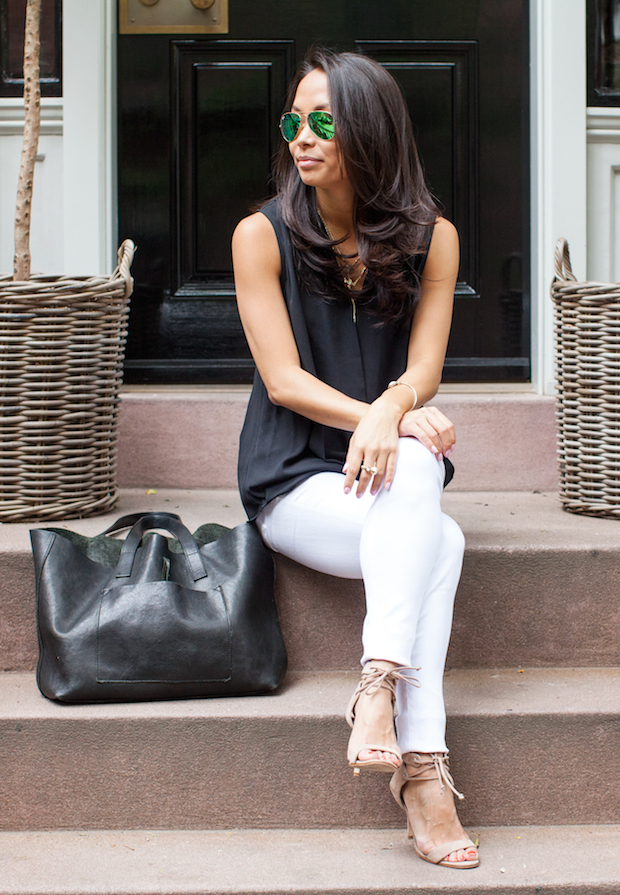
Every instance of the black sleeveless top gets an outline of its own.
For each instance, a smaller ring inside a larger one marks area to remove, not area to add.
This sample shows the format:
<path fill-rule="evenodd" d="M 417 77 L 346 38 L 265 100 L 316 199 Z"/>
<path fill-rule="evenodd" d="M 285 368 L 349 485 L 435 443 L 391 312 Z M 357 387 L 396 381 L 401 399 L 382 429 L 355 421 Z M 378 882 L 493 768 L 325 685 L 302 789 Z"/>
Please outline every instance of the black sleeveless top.
<path fill-rule="evenodd" d="M 388 323 L 377 326 L 379 318 L 359 306 L 354 323 L 351 305 L 328 301 L 309 293 L 299 281 L 296 271 L 289 231 L 281 219 L 278 200 L 274 199 L 260 209 L 274 227 L 281 254 L 281 285 L 303 369 L 345 394 L 360 401 L 371 403 L 386 389 L 388 382 L 399 377 L 406 369 L 410 327 Z M 314 422 L 286 408 L 272 404 L 257 370 L 240 440 L 238 479 L 242 501 L 250 520 L 254 519 L 269 501 L 289 491 L 314 474 L 325 471 L 342 472 L 351 432 L 333 428 Z M 421 271 L 427 258 L 426 254 L 415 257 L 415 270 Z"/>

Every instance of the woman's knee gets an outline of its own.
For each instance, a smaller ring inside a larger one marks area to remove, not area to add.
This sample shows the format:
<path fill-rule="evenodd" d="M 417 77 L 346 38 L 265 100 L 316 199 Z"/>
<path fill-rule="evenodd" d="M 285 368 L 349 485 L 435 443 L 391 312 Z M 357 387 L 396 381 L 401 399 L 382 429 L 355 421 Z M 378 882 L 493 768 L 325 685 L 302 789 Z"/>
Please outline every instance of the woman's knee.
<path fill-rule="evenodd" d="M 413 492 L 418 500 L 424 493 L 434 497 L 440 495 L 443 485 L 444 470 L 442 465 L 430 451 L 416 439 L 411 437 L 401 437 L 399 441 L 397 462 L 393 488 Z"/>
<path fill-rule="evenodd" d="M 462 560 L 465 548 L 465 537 L 458 523 L 446 514 L 442 514 L 442 545 L 447 552 L 456 559 Z"/>

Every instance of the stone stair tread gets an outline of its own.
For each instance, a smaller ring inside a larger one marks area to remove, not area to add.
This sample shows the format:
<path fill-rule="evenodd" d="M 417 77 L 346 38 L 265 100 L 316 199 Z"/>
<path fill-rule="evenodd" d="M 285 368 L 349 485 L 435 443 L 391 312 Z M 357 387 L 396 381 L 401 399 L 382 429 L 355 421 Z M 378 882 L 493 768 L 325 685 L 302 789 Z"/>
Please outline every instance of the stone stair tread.
<path fill-rule="evenodd" d="M 248 386 L 130 386 L 124 386 L 119 419 L 118 480 L 122 486 L 169 487 L 186 487 L 189 481 L 196 487 L 235 487 L 239 437 L 250 391 Z M 506 384 L 507 389 L 492 384 L 490 389 L 481 383 L 462 391 L 449 384 L 440 387 L 440 393 L 432 402 L 453 421 L 459 437 L 453 458 L 458 469 L 452 490 L 553 490 L 558 482 L 556 441 L 555 401 L 553 397 L 534 394 L 531 387 Z"/>
<path fill-rule="evenodd" d="M 270 696 L 122 704 L 65 706 L 46 700 L 37 692 L 33 674 L 0 674 L 0 830 L 204 829 L 255 828 L 400 827 L 401 815 L 387 789 L 387 775 L 366 773 L 355 779 L 345 761 L 348 730 L 342 715 L 357 678 L 357 673 L 291 673 L 281 691 Z M 447 675 L 448 740 L 455 779 L 466 795 L 460 811 L 465 824 L 616 824 L 620 809 L 620 780 L 608 777 L 609 755 L 615 749 L 620 713 L 620 668 L 588 669 L 458 670 Z M 584 800 L 583 767 L 590 767 L 588 797 Z"/>
<path fill-rule="evenodd" d="M 448 659 L 448 668 L 536 666 L 620 666 L 620 607 L 608 597 L 620 587 L 620 525 L 616 519 L 587 517 L 563 512 L 557 494 L 517 492 L 459 492 L 446 489 L 443 507 L 462 525 L 467 543 L 463 573 L 456 600 L 453 634 Z M 307 671 L 357 668 L 364 608 L 363 583 L 321 575 L 281 556 L 277 557 L 276 594 L 291 670 Z M 0 671 L 28 671 L 35 667 L 37 655 L 33 568 L 27 523 L 0 525 Z M 114 511 L 103 516 L 51 524 L 94 536 L 121 515 L 140 510 L 167 510 L 179 513 L 191 530 L 208 521 L 234 526 L 245 518 L 236 490 L 183 490 L 157 489 L 153 495 L 142 489 L 124 489 Z"/>
<path fill-rule="evenodd" d="M 0 833 L 0 895 L 178 895 L 263 895 L 367 895 L 397 895 L 444 892 L 454 895 L 477 893 L 524 895 L 539 892 L 550 894 L 593 895 L 616 891 L 620 872 L 619 825 L 481 827 L 469 832 L 481 839 L 481 865 L 474 870 L 457 872 L 425 863 L 416 857 L 404 830 L 326 829 L 236 829 L 215 831 L 45 832 Z"/>
<path fill-rule="evenodd" d="M 61 704 L 44 698 L 37 689 L 34 673 L 0 673 L 0 721 L 33 719 L 58 721 L 126 719 L 239 719 L 339 719 L 359 678 L 355 672 L 337 672 L 290 672 L 276 693 L 256 696 L 157 701 L 137 703 L 78 705 Z M 446 709 L 449 717 L 486 717 L 510 714 L 568 717 L 574 715 L 620 715 L 620 667 L 598 668 L 454 669 L 445 674 Z"/>
<path fill-rule="evenodd" d="M 120 490 L 119 499 L 113 510 L 107 513 L 83 519 L 71 519 L 59 521 L 24 523 L 5 523 L 0 525 L 0 555 L 5 552 L 30 551 L 29 529 L 50 527 L 70 529 L 91 537 L 102 532 L 121 516 L 132 513 L 151 511 L 176 513 L 192 531 L 208 521 L 233 527 L 246 519 L 238 492 L 234 489 L 153 489 L 156 493 L 148 494 L 148 488 L 129 488 Z"/>
<path fill-rule="evenodd" d="M 562 508 L 556 492 L 496 491 L 455 491 L 448 488 L 443 497 L 443 509 L 458 521 L 466 535 L 469 549 L 566 549 L 620 549 L 620 525 L 617 519 L 589 517 L 566 512 Z M 233 526 L 245 520 L 245 516 L 238 493 L 235 489 L 155 489 L 156 493 L 150 494 L 143 488 L 121 489 L 118 503 L 112 512 L 85 519 L 31 523 L 3 523 L 0 528 L 0 553 L 30 550 L 28 532 L 30 528 L 47 526 L 72 529 L 89 536 L 99 533 L 123 514 L 149 510 L 177 512 L 191 531 L 207 521 Z"/>
<path fill-rule="evenodd" d="M 443 510 L 455 518 L 464 530 L 468 550 L 482 549 L 499 551 L 524 549 L 541 551 L 558 550 L 620 550 L 620 523 L 616 517 L 593 517 L 567 512 L 563 509 L 557 492 L 456 492 L 447 488 L 443 498 Z"/>

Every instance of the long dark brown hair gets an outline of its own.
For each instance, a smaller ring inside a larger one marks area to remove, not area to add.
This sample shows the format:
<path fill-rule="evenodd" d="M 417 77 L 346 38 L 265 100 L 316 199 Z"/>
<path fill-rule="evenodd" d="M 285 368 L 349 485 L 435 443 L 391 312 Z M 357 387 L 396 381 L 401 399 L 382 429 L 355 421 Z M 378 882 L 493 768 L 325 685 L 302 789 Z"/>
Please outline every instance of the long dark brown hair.
<path fill-rule="evenodd" d="M 414 266 L 415 256 L 427 252 L 433 225 L 440 211 L 426 186 L 404 97 L 396 81 L 379 63 L 360 53 L 335 53 L 316 47 L 310 51 L 290 87 L 285 111 L 290 111 L 300 80 L 316 68 L 326 73 L 339 150 L 356 198 L 353 215 L 359 255 L 371 274 L 356 300 L 387 321 L 406 322 L 411 319 L 419 294 L 419 278 Z M 276 157 L 275 180 L 283 219 L 290 231 L 300 278 L 310 290 L 328 300 L 350 300 L 350 293 L 344 284 L 340 265 L 318 216 L 315 189 L 305 185 L 299 176 L 287 144 L 282 143 Z"/>

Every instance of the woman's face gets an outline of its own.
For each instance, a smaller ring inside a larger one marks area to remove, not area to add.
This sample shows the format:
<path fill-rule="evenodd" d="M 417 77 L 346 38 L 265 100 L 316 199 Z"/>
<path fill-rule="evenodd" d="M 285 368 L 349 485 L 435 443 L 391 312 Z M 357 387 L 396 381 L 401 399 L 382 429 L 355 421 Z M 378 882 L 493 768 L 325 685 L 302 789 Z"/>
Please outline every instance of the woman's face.
<path fill-rule="evenodd" d="M 302 115 L 302 125 L 295 139 L 288 146 L 301 178 L 305 184 L 321 189 L 328 189 L 340 186 L 348 180 L 338 145 L 337 132 L 338 123 L 336 121 L 336 136 L 331 140 L 322 140 L 312 132 L 305 117 L 311 111 L 331 111 L 327 77 L 323 70 L 315 69 L 302 79 L 298 86 L 291 110 Z"/>

